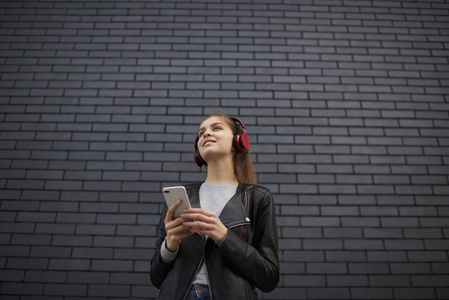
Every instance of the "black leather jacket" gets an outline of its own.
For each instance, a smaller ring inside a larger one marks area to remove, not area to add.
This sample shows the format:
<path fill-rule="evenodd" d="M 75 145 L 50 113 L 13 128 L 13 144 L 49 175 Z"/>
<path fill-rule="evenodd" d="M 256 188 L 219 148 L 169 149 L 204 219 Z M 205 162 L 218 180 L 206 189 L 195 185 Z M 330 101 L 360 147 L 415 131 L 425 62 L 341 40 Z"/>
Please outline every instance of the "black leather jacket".
<path fill-rule="evenodd" d="M 210 287 L 211 295 L 213 300 L 252 300 L 257 299 L 256 287 L 265 292 L 270 292 L 278 285 L 279 278 L 278 242 L 274 202 L 270 191 L 262 186 L 242 184 L 238 186 L 236 194 L 227 203 L 219 217 L 223 224 L 229 229 L 227 237 L 219 246 L 211 239 L 205 240 L 202 235 L 196 234 L 183 239 L 180 245 L 177 258 L 172 262 L 168 264 L 163 263 L 160 256 L 160 247 L 166 236 L 164 221 L 167 207 L 164 208 L 159 226 L 159 238 L 156 243 L 155 253 L 151 261 L 150 277 L 154 286 L 160 289 L 158 299 L 163 300 L 171 300 L 184 299 L 203 260 L 205 260 Z M 201 183 L 185 185 L 192 207 L 199 207 L 199 190 Z"/>

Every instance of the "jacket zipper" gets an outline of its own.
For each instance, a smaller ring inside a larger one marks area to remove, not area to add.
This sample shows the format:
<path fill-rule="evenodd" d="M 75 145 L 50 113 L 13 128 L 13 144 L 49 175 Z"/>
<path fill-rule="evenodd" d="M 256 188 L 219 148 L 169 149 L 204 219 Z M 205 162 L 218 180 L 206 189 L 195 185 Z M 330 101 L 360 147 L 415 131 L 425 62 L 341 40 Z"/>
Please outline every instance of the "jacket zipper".
<path fill-rule="evenodd" d="M 251 223 L 239 223 L 241 224 L 237 224 L 229 227 L 229 229 L 239 227 L 240 225 L 241 229 L 240 234 L 240 238 L 244 237 L 243 236 L 244 230 L 244 225 L 247 225 Z"/>
<path fill-rule="evenodd" d="M 183 299 L 185 300 L 190 290 L 190 288 L 192 285 L 196 275 L 201 267 L 203 261 L 203 259 L 205 263 L 205 249 L 206 241 L 203 235 L 201 234 L 199 234 L 203 240 L 203 251 L 201 259 L 199 264 L 196 270 L 195 274 L 190 282 L 188 290 Z M 206 271 L 207 273 L 207 269 L 206 267 Z M 210 289 L 209 290 L 210 292 Z"/>

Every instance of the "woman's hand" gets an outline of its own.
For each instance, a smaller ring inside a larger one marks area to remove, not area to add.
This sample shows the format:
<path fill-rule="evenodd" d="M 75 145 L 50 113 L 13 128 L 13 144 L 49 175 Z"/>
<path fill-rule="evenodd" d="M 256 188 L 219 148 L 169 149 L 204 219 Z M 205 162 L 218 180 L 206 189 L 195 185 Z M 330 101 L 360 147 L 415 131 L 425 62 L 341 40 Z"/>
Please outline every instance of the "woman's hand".
<path fill-rule="evenodd" d="M 175 252 L 179 246 L 182 238 L 192 235 L 194 233 L 184 228 L 183 223 L 187 220 L 181 217 L 173 219 L 173 214 L 178 206 L 180 205 L 182 200 L 177 200 L 173 205 L 168 208 L 164 222 L 165 224 L 165 230 L 167 235 L 166 240 L 166 246 L 169 251 Z"/>
<path fill-rule="evenodd" d="M 192 233 L 199 233 L 207 235 L 217 243 L 222 241 L 226 237 L 228 230 L 220 220 L 215 213 L 198 208 L 190 208 L 185 210 L 181 217 L 185 220 L 183 224 L 184 228 L 186 228 Z"/>

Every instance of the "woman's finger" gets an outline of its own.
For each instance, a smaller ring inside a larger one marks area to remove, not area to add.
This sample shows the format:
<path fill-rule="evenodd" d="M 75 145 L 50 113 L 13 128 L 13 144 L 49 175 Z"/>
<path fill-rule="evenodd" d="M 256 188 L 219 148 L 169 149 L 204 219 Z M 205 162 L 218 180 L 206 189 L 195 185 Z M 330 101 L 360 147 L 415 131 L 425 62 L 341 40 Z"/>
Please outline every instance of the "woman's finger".
<path fill-rule="evenodd" d="M 184 220 L 181 218 L 177 218 L 177 219 L 170 221 L 169 222 L 165 224 L 165 228 L 167 233 L 183 224 Z"/>
<path fill-rule="evenodd" d="M 165 223 L 167 224 L 169 222 L 173 220 L 173 214 L 178 206 L 181 204 L 182 200 L 180 199 L 178 200 L 168 208 L 165 219 Z"/>
<path fill-rule="evenodd" d="M 215 216 L 217 215 L 213 212 L 198 208 L 189 208 L 184 210 L 183 214 L 194 214 L 192 213 L 200 214 L 211 217 L 211 216 Z"/>

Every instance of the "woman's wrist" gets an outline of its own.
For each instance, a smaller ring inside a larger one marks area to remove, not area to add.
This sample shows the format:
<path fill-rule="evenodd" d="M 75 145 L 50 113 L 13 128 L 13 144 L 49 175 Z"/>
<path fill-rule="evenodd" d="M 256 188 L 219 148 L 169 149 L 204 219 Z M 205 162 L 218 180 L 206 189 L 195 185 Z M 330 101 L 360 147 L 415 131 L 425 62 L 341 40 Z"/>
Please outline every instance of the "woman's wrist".
<path fill-rule="evenodd" d="M 222 243 L 226 238 L 228 233 L 228 228 L 224 227 L 224 225 L 222 226 L 226 229 L 218 236 L 217 237 L 215 241 L 218 244 Z"/>
<path fill-rule="evenodd" d="M 175 252 L 171 252 L 167 247 L 167 243 L 166 245 L 167 240 L 166 238 L 163 242 L 160 253 L 162 262 L 166 263 L 170 263 L 176 259 L 178 253 L 178 249 L 177 248 Z"/>
<path fill-rule="evenodd" d="M 217 242 L 215 243 L 219 246 L 221 246 L 228 236 L 227 231 L 226 234 L 224 237 L 224 238 Z"/>
<path fill-rule="evenodd" d="M 179 246 L 179 244 L 175 244 L 170 242 L 168 238 L 167 238 L 165 242 L 165 246 L 167 250 L 173 253 L 175 253 L 177 250 Z"/>

